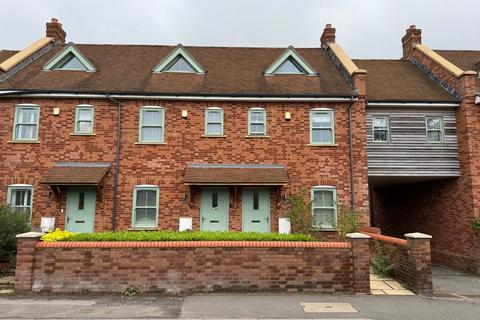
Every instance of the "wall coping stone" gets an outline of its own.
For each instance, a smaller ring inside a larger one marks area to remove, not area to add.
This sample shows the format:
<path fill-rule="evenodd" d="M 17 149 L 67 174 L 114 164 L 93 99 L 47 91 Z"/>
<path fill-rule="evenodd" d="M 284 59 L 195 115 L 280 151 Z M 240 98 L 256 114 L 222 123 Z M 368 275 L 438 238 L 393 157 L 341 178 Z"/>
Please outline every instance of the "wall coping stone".
<path fill-rule="evenodd" d="M 346 238 L 347 237 L 351 239 L 369 239 L 371 238 L 370 235 L 364 234 L 365 233 L 356 232 L 354 233 L 350 233 L 346 234 Z"/>
<path fill-rule="evenodd" d="M 222 248 L 223 247 L 235 247 L 239 248 L 244 247 L 267 248 L 343 248 L 347 249 L 352 247 L 349 242 L 319 242 L 273 241 L 120 241 L 110 242 L 106 241 L 100 242 L 87 241 L 81 242 L 38 242 L 36 245 L 37 248 L 177 248 L 214 247 Z"/>
<path fill-rule="evenodd" d="M 28 232 L 24 233 L 16 235 L 16 238 L 39 238 L 44 235 L 43 233 L 39 232 Z"/>
<path fill-rule="evenodd" d="M 433 237 L 430 235 L 417 232 L 414 233 L 408 233 L 404 235 L 404 236 L 408 238 L 419 239 L 430 239 Z"/>

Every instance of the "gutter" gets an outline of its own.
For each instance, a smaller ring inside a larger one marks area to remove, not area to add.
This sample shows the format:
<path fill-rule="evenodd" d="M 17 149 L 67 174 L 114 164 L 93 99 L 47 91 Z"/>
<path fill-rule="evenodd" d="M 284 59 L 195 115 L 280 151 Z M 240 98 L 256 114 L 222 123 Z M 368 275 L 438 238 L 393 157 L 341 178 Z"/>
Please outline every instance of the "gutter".
<path fill-rule="evenodd" d="M 108 100 L 116 104 L 117 104 L 117 136 L 116 151 L 115 166 L 114 187 L 113 198 L 112 219 L 112 231 L 116 230 L 117 203 L 118 191 L 118 186 L 119 164 L 120 153 L 121 135 L 121 103 L 113 98 L 107 93 L 105 96 Z"/>
<path fill-rule="evenodd" d="M 206 95 L 164 94 L 148 94 L 121 93 L 117 94 L 108 94 L 111 99 L 131 99 L 154 100 L 177 100 L 200 101 L 242 101 L 287 102 L 347 102 L 357 98 L 350 96 L 333 95 L 311 96 L 307 95 L 301 96 L 284 95 L 266 96 L 232 95 Z M 0 91 L 0 95 L 10 97 L 20 96 L 34 98 L 96 98 L 101 99 L 106 97 L 104 92 L 94 93 L 81 93 L 59 92 L 40 92 L 17 90 L 9 90 L 7 91 Z"/>
<path fill-rule="evenodd" d="M 402 101 L 394 102 L 390 101 L 380 102 L 382 101 L 369 102 L 367 101 L 366 105 L 372 107 L 392 106 L 403 107 L 459 107 L 461 103 L 457 102 L 440 102 L 442 101 L 437 102 L 431 101 L 432 102 L 427 101 L 411 102 L 400 102 Z"/>

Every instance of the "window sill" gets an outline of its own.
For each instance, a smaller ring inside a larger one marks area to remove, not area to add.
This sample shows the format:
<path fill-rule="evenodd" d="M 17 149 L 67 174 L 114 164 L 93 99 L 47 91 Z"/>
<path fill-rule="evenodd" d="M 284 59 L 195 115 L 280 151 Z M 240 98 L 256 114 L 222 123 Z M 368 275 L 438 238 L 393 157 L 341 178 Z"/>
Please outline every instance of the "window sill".
<path fill-rule="evenodd" d="M 202 138 L 226 138 L 226 135 L 202 135 Z"/>
<path fill-rule="evenodd" d="M 265 135 L 247 135 L 244 137 L 249 138 L 268 138 L 271 136 Z"/>
<path fill-rule="evenodd" d="M 7 141 L 7 143 L 18 144 L 38 144 L 41 142 L 39 141 L 34 141 L 24 140 L 26 141 L 18 140 L 13 140 L 11 141 Z"/>
<path fill-rule="evenodd" d="M 340 145 L 336 144 L 308 144 L 309 147 L 337 147 Z"/>
<path fill-rule="evenodd" d="M 151 228 L 145 227 L 146 228 L 138 227 L 132 227 L 127 229 L 129 231 L 158 231 L 159 229 L 160 228 L 155 228 L 149 227 Z"/>
<path fill-rule="evenodd" d="M 70 133 L 70 136 L 96 136 L 96 134 L 94 133 Z"/>
<path fill-rule="evenodd" d="M 166 143 L 164 142 L 136 142 L 133 144 L 138 145 L 166 145 Z"/>

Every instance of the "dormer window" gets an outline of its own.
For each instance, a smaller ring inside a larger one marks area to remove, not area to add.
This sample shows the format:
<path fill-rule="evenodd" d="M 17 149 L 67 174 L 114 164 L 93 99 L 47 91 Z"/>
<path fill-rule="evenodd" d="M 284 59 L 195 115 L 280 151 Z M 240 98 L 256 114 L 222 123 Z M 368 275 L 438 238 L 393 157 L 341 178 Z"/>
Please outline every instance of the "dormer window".
<path fill-rule="evenodd" d="M 178 72 L 195 73 L 195 71 L 193 67 L 180 55 L 170 64 L 172 65 L 167 66 L 166 70 L 164 71 L 171 72 Z"/>
<path fill-rule="evenodd" d="M 167 72 L 176 73 L 185 73 L 204 74 L 206 71 L 180 43 L 176 48 L 169 53 L 162 61 L 162 62 L 153 69 L 152 72 L 157 73 L 163 73 Z"/>
<path fill-rule="evenodd" d="M 289 58 L 283 62 L 274 72 L 274 74 L 306 74 L 305 70 L 301 70 L 303 69 L 296 63 L 294 59 L 290 58 Z"/>
<path fill-rule="evenodd" d="M 274 63 L 267 68 L 264 74 L 267 75 L 301 75 L 316 76 L 317 74 L 315 70 L 308 64 L 291 45 Z"/>
<path fill-rule="evenodd" d="M 69 44 L 67 47 L 48 62 L 47 62 L 43 68 L 45 70 L 55 70 L 78 71 L 83 71 L 92 72 L 97 71 L 93 65 L 73 44 Z"/>

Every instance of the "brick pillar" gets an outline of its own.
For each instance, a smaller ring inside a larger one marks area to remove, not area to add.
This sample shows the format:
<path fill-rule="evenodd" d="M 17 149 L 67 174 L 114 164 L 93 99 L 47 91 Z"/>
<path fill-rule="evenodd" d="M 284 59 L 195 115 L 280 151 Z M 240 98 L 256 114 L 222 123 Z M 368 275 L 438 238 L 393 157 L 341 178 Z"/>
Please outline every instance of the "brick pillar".
<path fill-rule="evenodd" d="M 370 255 L 369 244 L 370 236 L 360 233 L 350 233 L 346 235 L 352 245 L 353 273 L 353 285 L 354 293 L 359 293 L 370 294 Z"/>
<path fill-rule="evenodd" d="M 415 293 L 428 296 L 432 296 L 433 292 L 432 283 L 431 258 L 430 243 L 431 236 L 420 233 L 410 233 L 404 235 L 407 239 L 407 251 L 409 262 L 411 265 L 413 275 L 412 280 L 412 289 Z"/>
<path fill-rule="evenodd" d="M 473 245 L 474 251 L 474 263 L 473 272 L 477 274 L 478 275 L 480 275 L 480 230 L 475 230 L 474 233 L 474 247 Z"/>
<path fill-rule="evenodd" d="M 34 260 L 35 246 L 38 241 L 43 234 L 36 232 L 29 232 L 17 235 L 17 251 L 16 264 L 14 285 L 16 291 L 31 291 L 32 287 L 33 270 Z"/>

